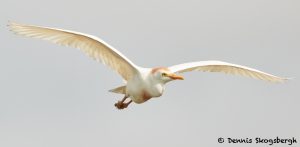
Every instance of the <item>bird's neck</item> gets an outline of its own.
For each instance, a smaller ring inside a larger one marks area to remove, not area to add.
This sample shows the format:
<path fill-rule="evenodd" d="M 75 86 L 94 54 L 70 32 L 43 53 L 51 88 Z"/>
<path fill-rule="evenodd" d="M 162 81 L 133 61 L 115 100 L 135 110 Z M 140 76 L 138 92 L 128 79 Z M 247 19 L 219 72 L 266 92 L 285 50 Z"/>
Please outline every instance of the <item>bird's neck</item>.
<path fill-rule="evenodd" d="M 150 80 L 152 84 L 155 85 L 159 84 L 159 85 L 163 86 L 169 81 L 162 81 L 158 79 L 153 75 L 151 75 L 147 78 L 149 78 L 149 82 Z"/>

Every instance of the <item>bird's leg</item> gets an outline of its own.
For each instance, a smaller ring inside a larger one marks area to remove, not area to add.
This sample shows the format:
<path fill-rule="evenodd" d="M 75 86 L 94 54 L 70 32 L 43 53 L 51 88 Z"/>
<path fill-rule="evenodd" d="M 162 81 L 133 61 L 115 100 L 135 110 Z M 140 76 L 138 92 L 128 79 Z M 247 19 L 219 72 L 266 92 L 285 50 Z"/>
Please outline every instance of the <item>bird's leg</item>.
<path fill-rule="evenodd" d="M 128 101 L 130 102 L 124 103 L 125 107 L 126 109 L 131 102 L 132 104 L 132 100 Z"/>
<path fill-rule="evenodd" d="M 117 102 L 116 104 L 115 102 L 115 107 L 118 109 L 122 109 L 127 108 L 127 107 L 132 101 L 131 99 L 129 102 L 125 103 L 124 104 L 125 100 L 129 97 L 125 95 L 123 99 L 122 100 Z"/>

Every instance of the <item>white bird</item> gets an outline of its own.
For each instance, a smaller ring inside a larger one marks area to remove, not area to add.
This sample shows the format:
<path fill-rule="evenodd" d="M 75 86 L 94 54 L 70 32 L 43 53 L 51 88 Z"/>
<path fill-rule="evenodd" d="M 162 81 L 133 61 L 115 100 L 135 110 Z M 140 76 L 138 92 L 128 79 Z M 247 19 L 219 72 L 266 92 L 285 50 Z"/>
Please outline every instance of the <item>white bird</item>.
<path fill-rule="evenodd" d="M 13 23 L 9 23 L 10 30 L 17 34 L 40 39 L 47 40 L 60 45 L 73 47 L 81 50 L 91 57 L 98 61 L 100 61 L 121 75 L 126 82 L 125 85 L 115 88 L 109 91 L 115 93 L 124 94 L 124 98 L 116 103 L 115 106 L 119 109 L 125 109 L 132 101 L 138 104 L 143 103 L 152 98 L 159 97 L 163 94 L 165 88 L 165 84 L 174 80 L 182 80 L 185 78 L 175 73 L 181 73 L 191 71 L 196 71 L 221 72 L 240 75 L 273 82 L 282 82 L 288 79 L 272 75 L 258 70 L 243 66 L 219 61 L 203 61 L 187 63 L 182 64 L 169 67 L 144 68 L 136 65 L 117 50 L 102 40 L 94 36 L 77 32 L 53 28 L 43 27 Z M 131 99 L 127 102 L 125 102 L 127 98 Z"/>

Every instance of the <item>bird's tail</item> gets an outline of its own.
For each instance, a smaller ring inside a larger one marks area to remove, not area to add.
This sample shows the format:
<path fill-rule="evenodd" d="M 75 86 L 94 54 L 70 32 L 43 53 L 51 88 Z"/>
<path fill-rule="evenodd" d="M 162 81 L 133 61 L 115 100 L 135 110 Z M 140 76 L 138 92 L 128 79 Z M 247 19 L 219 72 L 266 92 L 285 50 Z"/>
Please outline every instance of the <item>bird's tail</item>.
<path fill-rule="evenodd" d="M 108 91 L 111 92 L 121 94 L 126 94 L 126 86 L 122 86 L 115 88 Z"/>

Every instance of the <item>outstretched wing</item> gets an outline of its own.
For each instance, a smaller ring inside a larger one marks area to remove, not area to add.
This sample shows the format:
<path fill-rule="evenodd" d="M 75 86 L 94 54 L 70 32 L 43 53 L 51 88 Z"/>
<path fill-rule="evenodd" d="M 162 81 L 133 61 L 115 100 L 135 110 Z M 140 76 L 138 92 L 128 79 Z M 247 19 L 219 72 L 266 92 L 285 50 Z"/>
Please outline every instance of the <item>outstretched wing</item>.
<path fill-rule="evenodd" d="M 283 78 L 272 75 L 258 70 L 243 66 L 224 62 L 220 61 L 201 61 L 199 62 L 194 62 L 181 64 L 169 67 L 170 71 L 180 73 L 192 71 L 202 71 L 207 72 L 205 71 L 212 72 L 221 72 L 229 74 L 240 75 L 254 78 L 273 82 L 282 82 L 288 79 L 284 78 Z"/>
<path fill-rule="evenodd" d="M 98 61 L 100 61 L 114 70 L 122 76 L 124 80 L 129 80 L 137 71 L 137 66 L 135 65 L 128 59 L 122 54 L 111 46 L 106 43 L 102 40 L 94 36 L 77 32 L 53 28 L 43 27 L 13 23 L 9 23 L 10 30 L 17 34 L 29 37 L 42 39 L 47 40 L 60 45 L 73 47 L 81 50 L 91 57 Z"/>

